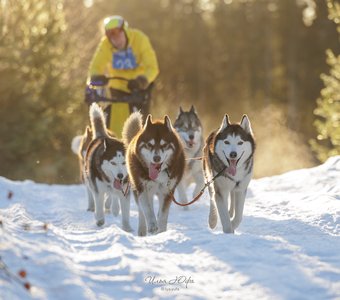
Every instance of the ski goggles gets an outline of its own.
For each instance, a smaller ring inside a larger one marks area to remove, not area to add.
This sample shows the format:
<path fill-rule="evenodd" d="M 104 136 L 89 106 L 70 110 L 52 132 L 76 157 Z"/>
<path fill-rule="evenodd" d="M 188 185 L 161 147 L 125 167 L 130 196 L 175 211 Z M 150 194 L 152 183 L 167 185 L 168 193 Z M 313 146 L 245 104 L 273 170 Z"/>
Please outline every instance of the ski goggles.
<path fill-rule="evenodd" d="M 126 23 L 124 19 L 120 16 L 112 16 L 104 19 L 104 25 L 105 31 L 109 31 L 115 29 L 125 29 Z"/>

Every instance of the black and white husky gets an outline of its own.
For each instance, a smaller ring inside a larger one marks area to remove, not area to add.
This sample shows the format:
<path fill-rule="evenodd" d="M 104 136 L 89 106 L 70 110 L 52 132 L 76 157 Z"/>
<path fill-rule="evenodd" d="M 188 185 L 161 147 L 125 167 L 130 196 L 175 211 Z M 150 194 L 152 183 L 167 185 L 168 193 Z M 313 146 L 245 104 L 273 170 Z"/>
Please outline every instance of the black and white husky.
<path fill-rule="evenodd" d="M 109 135 L 106 128 L 104 115 L 102 109 L 95 103 L 90 106 L 90 119 L 93 138 L 87 149 L 84 159 L 85 165 L 84 180 L 88 189 L 92 194 L 94 202 L 95 218 L 98 226 L 102 226 L 105 222 L 104 211 L 104 207 L 105 199 L 109 197 L 112 201 L 111 211 L 116 215 L 118 206 L 118 213 L 119 209 L 118 199 L 119 199 L 122 215 L 122 228 L 126 231 L 131 231 L 129 220 L 130 206 L 129 194 L 126 195 L 128 180 L 128 176 L 125 161 L 125 150 L 123 142 Z"/>
<path fill-rule="evenodd" d="M 186 160 L 186 167 L 184 176 L 178 187 L 179 198 L 183 203 L 187 203 L 187 196 L 185 191 L 185 187 L 193 180 L 196 185 L 192 196 L 196 196 L 204 186 L 204 178 L 202 168 L 202 161 L 195 159 L 202 156 L 202 150 L 204 145 L 203 132 L 202 125 L 197 113 L 193 105 L 192 105 L 189 111 L 183 111 L 181 106 L 179 113 L 174 123 L 174 127 L 178 133 L 182 141 L 183 147 L 185 152 Z"/>
<path fill-rule="evenodd" d="M 211 229 L 215 228 L 217 221 L 217 210 L 221 221 L 224 233 L 233 233 L 241 222 L 242 218 L 247 188 L 252 176 L 253 170 L 253 160 L 255 144 L 250 122 L 246 115 L 243 116 L 240 124 L 230 124 L 228 115 L 225 116 L 219 129 L 211 133 L 207 139 L 204 149 L 203 168 L 205 178 L 207 182 L 217 176 L 209 186 L 210 202 L 209 225 Z M 228 211 L 228 204 L 230 194 L 230 203 Z"/>

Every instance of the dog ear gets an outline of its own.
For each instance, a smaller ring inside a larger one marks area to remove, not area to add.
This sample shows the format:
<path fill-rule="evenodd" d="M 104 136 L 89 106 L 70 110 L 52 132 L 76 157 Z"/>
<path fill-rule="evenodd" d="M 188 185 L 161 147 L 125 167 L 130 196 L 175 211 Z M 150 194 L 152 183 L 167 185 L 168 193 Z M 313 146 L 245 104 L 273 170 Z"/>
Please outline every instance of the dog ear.
<path fill-rule="evenodd" d="M 219 132 L 224 130 L 224 129 L 230 125 L 229 118 L 228 114 L 225 114 L 225 116 L 222 121 L 221 125 L 218 131 L 219 131 Z"/>
<path fill-rule="evenodd" d="M 164 124 L 168 129 L 169 131 L 173 131 L 173 129 L 170 118 L 166 115 L 165 114 L 164 120 Z"/>
<path fill-rule="evenodd" d="M 240 126 L 248 133 L 252 135 L 253 134 L 250 121 L 249 120 L 248 116 L 244 114 L 240 123 Z"/>
<path fill-rule="evenodd" d="M 84 135 L 84 139 L 86 139 L 90 137 L 91 139 L 92 135 L 92 132 L 89 126 L 86 126 L 85 132 Z"/>
<path fill-rule="evenodd" d="M 196 113 L 194 105 L 192 105 L 190 109 L 190 113 Z"/>
<path fill-rule="evenodd" d="M 181 106 L 179 108 L 179 112 L 180 114 L 184 112 Z"/>
<path fill-rule="evenodd" d="M 149 114 L 148 115 L 145 122 L 144 128 L 145 128 L 150 125 L 152 124 L 152 116 L 153 115 Z"/>

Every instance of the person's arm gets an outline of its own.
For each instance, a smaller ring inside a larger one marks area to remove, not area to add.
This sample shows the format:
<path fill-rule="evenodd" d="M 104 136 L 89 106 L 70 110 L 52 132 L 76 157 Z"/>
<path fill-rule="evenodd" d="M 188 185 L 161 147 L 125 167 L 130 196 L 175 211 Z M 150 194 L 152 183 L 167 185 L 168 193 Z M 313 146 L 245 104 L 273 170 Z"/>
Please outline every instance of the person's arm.
<path fill-rule="evenodd" d="M 93 75 L 105 75 L 107 71 L 107 67 L 110 62 L 112 54 L 108 42 L 106 38 L 103 38 L 100 42 L 93 56 L 89 67 L 88 78 L 88 79 Z"/>
<path fill-rule="evenodd" d="M 141 42 L 141 63 L 145 69 L 145 74 L 144 74 L 150 84 L 152 82 L 155 80 L 159 73 L 159 68 L 157 59 L 156 54 L 150 42 L 149 38 L 145 35 L 143 35 L 143 38 Z"/>

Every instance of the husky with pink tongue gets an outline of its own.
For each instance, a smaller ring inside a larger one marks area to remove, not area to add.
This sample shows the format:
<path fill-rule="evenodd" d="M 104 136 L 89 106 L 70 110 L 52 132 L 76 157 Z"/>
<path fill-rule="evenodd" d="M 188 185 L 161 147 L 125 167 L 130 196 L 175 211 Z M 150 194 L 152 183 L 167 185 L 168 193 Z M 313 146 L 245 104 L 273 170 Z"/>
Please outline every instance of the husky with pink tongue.
<path fill-rule="evenodd" d="M 253 163 L 255 147 L 255 143 L 249 119 L 245 114 L 239 124 L 230 124 L 228 115 L 225 116 L 219 129 L 211 133 L 207 139 L 204 149 L 203 169 L 206 182 L 213 180 L 209 186 L 210 202 L 209 225 L 211 229 L 215 228 L 217 224 L 217 213 L 218 213 L 222 224 L 223 232 L 228 233 L 234 233 L 235 229 L 240 225 L 242 218 L 247 188 L 251 179 L 253 171 Z"/>
<path fill-rule="evenodd" d="M 139 212 L 139 218 L 138 235 L 145 236 L 148 232 L 152 234 L 160 232 L 166 231 L 168 219 L 169 210 L 172 200 L 172 196 L 176 187 L 183 176 L 185 165 L 184 153 L 180 139 L 172 125 L 168 116 L 164 116 L 164 121 L 157 121 L 153 122 L 149 114 L 143 127 L 142 122 L 142 115 L 138 112 L 134 112 L 126 121 L 124 125 L 122 134 L 124 142 L 127 148 L 126 158 L 128 171 L 133 188 L 136 193 Z M 154 211 L 154 196 L 158 197 L 159 205 L 159 210 L 157 220 Z"/>
<path fill-rule="evenodd" d="M 129 232 L 132 231 L 129 220 L 130 216 L 130 205 L 128 185 L 128 175 L 125 160 L 125 148 L 122 141 L 109 135 L 108 131 L 105 124 L 105 119 L 103 111 L 98 104 L 93 103 L 90 108 L 89 114 L 91 123 L 91 128 L 93 135 L 90 143 L 84 156 L 84 181 L 94 203 L 94 212 L 97 226 L 101 226 L 105 223 L 104 208 L 105 199 L 111 199 L 111 210 L 113 215 L 117 216 L 121 207 L 122 217 L 122 229 Z"/>

